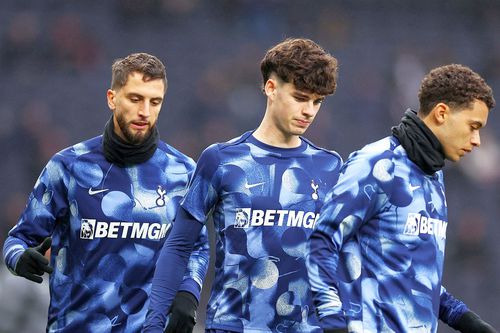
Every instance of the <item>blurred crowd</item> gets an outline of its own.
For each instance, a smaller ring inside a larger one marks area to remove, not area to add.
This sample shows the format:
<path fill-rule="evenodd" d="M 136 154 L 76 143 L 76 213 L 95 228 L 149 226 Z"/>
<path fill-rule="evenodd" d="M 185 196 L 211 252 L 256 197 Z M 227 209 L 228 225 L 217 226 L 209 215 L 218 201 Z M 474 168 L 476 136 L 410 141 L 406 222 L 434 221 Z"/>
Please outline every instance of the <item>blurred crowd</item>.
<path fill-rule="evenodd" d="M 483 76 L 500 99 L 500 0 L 419 1 L 415 2 L 391 0 L 370 1 L 228 0 L 178 0 L 48 1 L 21 0 L 0 2 L 0 138 L 1 142 L 0 241 L 2 245 L 10 227 L 14 225 L 41 170 L 49 158 L 62 148 L 100 134 L 110 114 L 104 95 L 109 86 L 111 61 L 133 52 L 144 51 L 158 56 L 166 64 L 169 86 L 159 122 L 161 138 L 196 160 L 204 147 L 216 141 L 225 141 L 257 126 L 265 108 L 265 99 L 261 92 L 260 60 L 268 47 L 287 37 L 305 37 L 313 39 L 338 58 L 340 65 L 338 91 L 327 99 L 307 136 L 316 144 L 338 151 L 345 160 L 351 152 L 367 143 L 390 134 L 390 127 L 397 124 L 405 109 L 418 107 L 417 91 L 424 74 L 433 67 L 449 63 L 465 64 Z M 449 214 L 448 238 L 444 281 L 446 287 L 496 327 L 500 328 L 500 319 L 497 314 L 500 303 L 500 221 L 500 168 L 500 117 L 494 109 L 481 136 L 482 146 L 458 165 L 448 164 L 445 169 Z M 45 318 L 47 303 L 47 286 L 29 286 L 11 278 L 3 266 L 0 270 L 0 332 L 37 332 L 28 322 Z M 439 332 L 452 332 L 442 326 Z M 18 296 L 20 302 L 10 302 Z"/>

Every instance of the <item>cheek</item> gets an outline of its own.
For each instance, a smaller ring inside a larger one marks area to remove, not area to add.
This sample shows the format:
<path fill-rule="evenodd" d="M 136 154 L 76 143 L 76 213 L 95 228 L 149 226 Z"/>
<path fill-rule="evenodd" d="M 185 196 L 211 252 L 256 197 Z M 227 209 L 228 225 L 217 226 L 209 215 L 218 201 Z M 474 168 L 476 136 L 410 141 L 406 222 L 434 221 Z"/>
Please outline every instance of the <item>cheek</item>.
<path fill-rule="evenodd" d="M 116 107 L 115 111 L 123 115 L 123 116 L 129 113 L 130 107 L 126 102 L 121 101 L 117 101 L 116 103 Z"/>
<path fill-rule="evenodd" d="M 156 123 L 157 120 L 159 116 L 160 110 L 158 109 L 151 113 L 151 121 L 152 123 Z"/>

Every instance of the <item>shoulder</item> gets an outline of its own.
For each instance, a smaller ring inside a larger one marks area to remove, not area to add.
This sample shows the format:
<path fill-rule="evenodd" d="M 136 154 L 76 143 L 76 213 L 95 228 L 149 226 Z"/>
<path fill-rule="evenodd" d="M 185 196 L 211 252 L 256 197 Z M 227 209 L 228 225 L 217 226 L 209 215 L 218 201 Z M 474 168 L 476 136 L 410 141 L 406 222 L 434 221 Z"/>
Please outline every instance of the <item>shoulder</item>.
<path fill-rule="evenodd" d="M 391 137 L 386 137 L 382 139 L 368 144 L 359 150 L 352 152 L 342 167 L 341 173 L 347 173 L 357 179 L 370 179 L 374 178 L 375 180 L 390 181 L 394 176 L 395 166 L 400 154 L 398 151 L 399 143 Z"/>
<path fill-rule="evenodd" d="M 102 135 L 80 142 L 69 147 L 65 148 L 53 155 L 50 161 L 56 163 L 61 163 L 67 165 L 71 165 L 75 161 L 81 156 L 92 153 L 98 151 L 102 154 Z"/>
<path fill-rule="evenodd" d="M 226 142 L 220 142 L 214 143 L 205 148 L 201 155 L 200 159 L 210 159 L 212 160 L 221 158 L 221 154 L 230 154 L 236 151 L 240 151 L 242 149 L 247 150 L 249 149 L 245 143 L 252 132 L 250 131 L 241 135 Z"/>
<path fill-rule="evenodd" d="M 240 160 L 242 147 L 246 150 L 250 150 L 247 145 L 243 144 L 251 133 L 252 132 L 248 132 L 227 142 L 219 143 L 214 143 L 205 148 L 202 152 L 197 163 L 197 173 L 203 174 L 207 177 L 211 176 L 222 170 L 220 166 L 229 161 Z"/>
<path fill-rule="evenodd" d="M 308 149 L 314 154 L 325 158 L 337 160 L 341 165 L 343 161 L 341 156 L 335 151 L 326 149 L 315 144 L 311 141 L 310 140 L 303 137 L 301 137 L 301 141 L 302 140 L 308 145 Z"/>
<path fill-rule="evenodd" d="M 230 140 L 226 142 L 221 143 L 217 143 L 213 145 L 212 146 L 216 145 L 218 150 L 225 150 L 238 147 L 239 146 L 245 143 L 252 133 L 252 131 L 248 131 L 241 135 Z"/>
<path fill-rule="evenodd" d="M 160 140 L 158 144 L 158 149 L 167 159 L 169 165 L 174 164 L 179 164 L 185 166 L 189 170 L 193 170 L 196 164 L 192 158 L 170 145 Z"/>
<path fill-rule="evenodd" d="M 84 141 L 63 149 L 52 156 L 45 166 L 41 177 L 49 179 L 53 182 L 66 178 L 74 173 L 74 169 L 78 171 L 77 173 L 86 172 L 93 168 L 92 166 L 83 162 L 87 159 L 87 155 L 91 155 L 97 151 L 102 155 L 102 138 L 100 136 Z"/>
<path fill-rule="evenodd" d="M 399 142 L 392 137 L 386 137 L 384 138 L 366 145 L 362 148 L 350 154 L 348 159 L 346 163 L 352 160 L 363 160 L 371 164 L 374 164 L 374 162 L 382 160 L 393 160 L 397 158 L 400 153 L 397 148 L 400 147 Z"/>

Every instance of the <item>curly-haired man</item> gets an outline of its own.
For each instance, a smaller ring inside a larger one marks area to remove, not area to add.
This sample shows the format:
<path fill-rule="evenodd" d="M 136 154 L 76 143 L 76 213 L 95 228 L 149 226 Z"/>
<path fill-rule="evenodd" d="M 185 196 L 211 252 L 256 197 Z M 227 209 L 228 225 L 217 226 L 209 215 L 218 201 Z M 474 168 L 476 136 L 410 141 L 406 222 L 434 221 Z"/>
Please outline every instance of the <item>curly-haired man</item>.
<path fill-rule="evenodd" d="M 368 145 L 350 155 L 343 168 L 338 182 L 333 188 L 320 214 L 316 227 L 309 240 L 308 272 L 316 308 L 323 328 L 328 332 L 437 332 L 438 318 L 461 332 L 496 332 L 493 328 L 468 309 L 466 305 L 449 294 L 442 285 L 443 262 L 448 222 L 442 170 L 445 159 L 456 161 L 480 145 L 480 129 L 486 125 L 489 111 L 495 104 L 491 89 L 479 75 L 467 67 L 455 64 L 434 68 L 423 80 L 419 92 L 420 111 L 407 110 L 400 124 L 392 129 L 393 135 Z M 350 253 L 352 265 L 347 277 L 340 277 L 334 270 L 339 264 L 339 254 L 354 239 L 357 243 Z M 350 284 L 350 295 L 342 295 L 344 284 Z M 339 301 L 339 288 L 343 301 Z"/>
<path fill-rule="evenodd" d="M 307 237 L 312 231 L 327 191 L 336 182 L 342 161 L 338 154 L 317 147 L 302 136 L 315 118 L 325 97 L 335 93 L 338 61 L 310 39 L 288 39 L 268 50 L 261 63 L 263 91 L 267 97 L 266 111 L 258 128 L 228 142 L 210 145 L 201 155 L 171 235 L 173 240 L 164 247 L 158 263 L 144 332 L 162 332 L 167 312 L 182 277 L 181 262 L 185 265 L 195 237 L 210 214 L 213 218 L 216 232 L 215 278 L 207 311 L 206 332 L 321 332 L 314 312 L 305 264 L 305 249 Z M 180 324 L 178 329 L 170 332 L 183 332 Z"/>

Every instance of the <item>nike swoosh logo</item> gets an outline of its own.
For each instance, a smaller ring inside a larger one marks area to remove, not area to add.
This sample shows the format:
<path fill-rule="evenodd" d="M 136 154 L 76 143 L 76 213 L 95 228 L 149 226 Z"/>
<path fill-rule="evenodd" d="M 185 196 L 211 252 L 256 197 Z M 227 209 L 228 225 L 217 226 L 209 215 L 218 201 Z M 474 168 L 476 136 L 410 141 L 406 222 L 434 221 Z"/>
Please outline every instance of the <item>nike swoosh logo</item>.
<path fill-rule="evenodd" d="M 104 192 L 110 190 L 108 189 L 94 190 L 91 188 L 89 188 L 88 193 L 89 195 L 93 195 Z"/>
<path fill-rule="evenodd" d="M 251 184 L 245 183 L 245 185 L 244 185 L 246 189 L 248 189 L 258 186 L 265 184 L 265 182 L 261 182 L 259 183 Z"/>
<path fill-rule="evenodd" d="M 419 188 L 421 187 L 419 186 L 414 186 L 410 184 L 409 187 L 410 191 L 412 192 L 418 189 Z"/>

